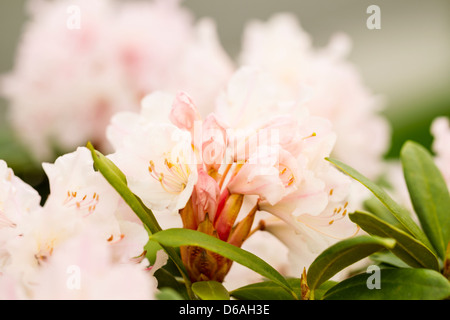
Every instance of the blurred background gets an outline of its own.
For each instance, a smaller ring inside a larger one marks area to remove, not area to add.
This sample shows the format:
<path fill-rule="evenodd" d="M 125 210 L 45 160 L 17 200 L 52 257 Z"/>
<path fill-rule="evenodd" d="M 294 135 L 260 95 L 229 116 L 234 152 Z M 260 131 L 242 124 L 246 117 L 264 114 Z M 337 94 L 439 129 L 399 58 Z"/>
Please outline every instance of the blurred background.
<path fill-rule="evenodd" d="M 398 0 L 394 1 L 382 0 L 237 0 L 184 0 L 183 5 L 193 13 L 195 17 L 210 17 L 215 20 L 221 43 L 232 58 L 236 58 L 241 48 L 241 38 L 244 25 L 251 19 L 266 20 L 274 14 L 281 12 L 290 12 L 297 16 L 303 29 L 311 35 L 314 45 L 318 47 L 326 45 L 334 32 L 345 32 L 353 39 L 353 46 L 349 58 L 358 68 L 366 85 L 375 93 L 384 96 L 387 107 L 383 112 L 390 122 L 393 129 L 391 148 L 385 157 L 390 158 L 397 157 L 402 143 L 407 139 L 413 139 L 429 148 L 432 140 L 429 129 L 432 118 L 443 115 L 450 116 L 450 0 Z M 42 187 L 45 183 L 40 163 L 34 162 L 9 126 L 5 117 L 9 102 L 0 97 L 0 159 L 4 159 L 19 177 L 35 187 Z M 0 5 L 0 75 L 13 69 L 16 49 L 21 36 L 23 25 L 27 18 L 24 8 L 26 0 L 1 0 Z M 381 10 L 381 30 L 369 30 L 365 24 L 370 15 L 366 11 L 370 5 L 378 5 Z"/>

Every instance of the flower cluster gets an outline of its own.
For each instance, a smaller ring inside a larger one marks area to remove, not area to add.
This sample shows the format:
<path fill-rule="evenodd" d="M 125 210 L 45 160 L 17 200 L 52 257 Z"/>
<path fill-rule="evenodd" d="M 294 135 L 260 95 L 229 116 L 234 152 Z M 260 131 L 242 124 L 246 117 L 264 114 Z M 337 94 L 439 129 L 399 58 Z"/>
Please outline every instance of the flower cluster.
<path fill-rule="evenodd" d="M 30 0 L 27 4 L 29 18 L 18 48 L 14 69 L 2 79 L 1 94 L 10 101 L 9 117 L 13 127 L 38 161 L 52 161 L 56 151 L 68 152 L 90 140 L 106 151 L 109 147 L 105 138 L 105 129 L 111 116 L 118 111 L 135 110 L 143 96 L 155 90 L 174 92 L 185 90 L 194 95 L 203 108 L 207 108 L 232 71 L 232 62 L 225 54 L 218 41 L 213 20 L 203 19 L 194 23 L 194 17 L 189 11 L 179 6 L 179 0 L 160 0 L 149 2 L 128 2 L 103 0 L 97 1 L 84 0 L 75 2 L 68 0 L 56 1 Z M 76 5 L 80 14 L 79 29 L 72 29 L 67 26 L 70 16 L 67 9 Z"/>
<path fill-rule="evenodd" d="M 0 208 L 1 252 L 0 279 L 2 283 L 0 297 L 7 299 L 152 299 L 156 290 L 156 282 L 153 275 L 157 268 L 151 270 L 149 263 L 145 257 L 144 247 L 148 238 L 147 232 L 132 212 L 110 185 L 104 180 L 100 173 L 94 171 L 92 157 L 86 148 L 80 147 L 77 151 L 60 157 L 52 164 L 44 162 L 43 166 L 49 178 L 51 191 L 44 205 L 40 206 L 40 196 L 29 186 L 14 175 L 4 162 L 0 162 L 1 176 Z M 164 255 L 159 257 L 158 266 L 166 261 Z"/>
<path fill-rule="evenodd" d="M 232 77 L 227 88 L 219 97 L 220 117 L 213 113 L 202 119 L 192 99 L 184 92 L 172 97 L 162 93 L 154 93 L 143 99 L 141 114 L 121 113 L 114 116 L 108 130 L 108 135 L 116 149 L 110 157 L 125 174 L 130 188 L 157 216 L 167 214 L 179 214 L 184 228 L 198 230 L 240 247 L 250 234 L 255 232 L 252 228 L 257 211 L 263 211 L 271 214 L 271 218 L 261 220 L 256 227 L 271 231 L 273 226 L 281 224 L 306 237 L 310 229 L 332 238 L 339 239 L 355 234 L 355 226 L 346 219 L 346 213 L 350 210 L 349 201 L 350 180 L 325 160 L 332 150 L 336 137 L 328 120 L 309 115 L 308 110 L 294 101 L 283 101 L 278 95 L 266 74 L 250 68 L 243 68 Z M 222 262 L 195 247 L 181 252 L 193 280 L 223 280 L 231 265 L 229 261 Z M 278 227 L 274 227 L 274 233 L 285 233 Z M 159 109 L 166 110 L 155 117 Z M 266 108 L 265 113 L 259 108 Z"/>
<path fill-rule="evenodd" d="M 50 193 L 44 202 L 36 191 L 17 177 L 4 161 L 0 160 L 0 297 L 7 299 L 156 299 L 159 289 L 155 272 L 165 265 L 171 254 L 148 245 L 151 233 L 126 200 L 95 166 L 92 150 L 82 146 L 89 140 L 98 149 L 107 151 L 106 158 L 124 175 L 123 184 L 154 216 L 163 229 L 180 228 L 198 231 L 259 256 L 285 276 L 297 276 L 324 250 L 340 240 L 360 234 L 360 228 L 349 219 L 349 213 L 362 207 L 367 194 L 356 187 L 356 182 L 335 167 L 327 158 L 337 158 L 371 178 L 378 178 L 385 168 L 382 158 L 389 144 L 390 128 L 379 114 L 380 100 L 365 87 L 356 69 L 346 58 L 351 44 L 345 35 L 336 35 L 325 49 L 317 50 L 293 16 L 286 14 L 276 15 L 267 22 L 253 21 L 246 26 L 241 53 L 235 64 L 223 51 L 216 36 L 213 22 L 207 19 L 194 23 L 190 13 L 175 0 L 118 3 L 86 0 L 76 2 L 83 14 L 82 28 L 75 30 L 65 29 L 67 1 L 52 3 L 36 0 L 29 3 L 32 20 L 27 27 L 20 48 L 15 70 L 4 79 L 2 91 L 10 101 L 11 122 L 40 159 L 50 158 L 53 147 L 72 151 L 42 165 L 49 181 Z M 261 280 L 261 276 L 236 264 L 229 258 L 197 245 L 185 245 L 180 247 L 180 258 L 191 282 L 212 280 L 223 283 L 229 289 Z M 450 187 L 448 140 L 450 132 L 446 119 L 437 119 L 431 128 L 435 138 L 436 161 Z"/>

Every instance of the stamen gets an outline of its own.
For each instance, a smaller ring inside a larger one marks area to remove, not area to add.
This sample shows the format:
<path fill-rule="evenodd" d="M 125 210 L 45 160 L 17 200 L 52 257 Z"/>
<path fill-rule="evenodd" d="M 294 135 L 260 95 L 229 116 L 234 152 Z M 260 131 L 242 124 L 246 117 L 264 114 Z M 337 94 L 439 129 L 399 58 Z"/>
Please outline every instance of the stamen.
<path fill-rule="evenodd" d="M 312 134 L 303 138 L 303 140 L 317 136 L 316 135 L 316 134 L 314 131 Z"/>
<path fill-rule="evenodd" d="M 178 156 L 176 163 L 171 162 L 167 156 L 164 160 L 165 173 L 157 171 L 154 162 L 150 159 L 148 169 L 151 176 L 159 182 L 164 190 L 169 193 L 174 194 L 178 194 L 182 192 L 186 187 L 189 176 L 190 171 L 188 166 L 184 164 L 180 163 L 180 159 Z"/>
<path fill-rule="evenodd" d="M 95 211 L 96 207 L 96 206 L 99 202 L 99 194 L 96 192 L 94 192 L 92 198 L 90 196 L 88 199 L 88 194 L 85 194 L 81 199 L 77 200 L 77 192 L 75 191 L 70 191 L 70 189 L 67 193 L 68 196 L 66 198 L 63 202 L 63 206 L 64 205 L 68 207 L 76 207 L 77 210 L 85 210 L 89 211 L 83 216 L 85 217 L 91 214 Z"/>

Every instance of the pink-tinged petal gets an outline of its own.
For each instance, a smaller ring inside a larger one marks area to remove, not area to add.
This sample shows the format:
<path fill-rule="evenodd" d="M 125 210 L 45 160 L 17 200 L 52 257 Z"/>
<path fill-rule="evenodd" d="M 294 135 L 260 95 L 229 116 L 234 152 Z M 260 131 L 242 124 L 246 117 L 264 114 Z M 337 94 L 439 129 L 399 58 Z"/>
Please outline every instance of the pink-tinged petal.
<path fill-rule="evenodd" d="M 177 94 L 170 113 L 169 116 L 170 121 L 179 128 L 192 132 L 196 121 L 201 121 L 201 117 L 197 110 L 197 109 L 192 100 L 186 93 L 182 92 Z"/>
<path fill-rule="evenodd" d="M 225 124 L 220 121 L 214 114 L 209 114 L 206 118 L 202 126 L 202 139 L 201 150 L 202 160 L 208 172 L 211 169 L 217 171 L 222 164 L 225 163 L 225 155 L 228 141 L 227 136 L 226 128 Z"/>
<path fill-rule="evenodd" d="M 192 194 L 193 212 L 197 217 L 197 221 L 201 222 L 205 219 L 206 213 L 210 220 L 214 221 L 218 204 L 220 194 L 220 190 L 217 182 L 202 169 L 198 170 L 198 179 Z"/>
<path fill-rule="evenodd" d="M 230 232 L 237 218 L 243 204 L 244 198 L 244 194 L 230 194 L 225 200 L 223 208 L 218 212 L 214 226 L 220 239 L 226 241 L 229 237 Z"/>
<path fill-rule="evenodd" d="M 328 203 L 328 194 L 325 188 L 325 184 L 322 180 L 317 178 L 310 172 L 304 172 L 303 180 L 296 185 L 296 189 L 294 189 L 275 204 L 272 204 L 267 201 L 262 201 L 259 205 L 260 209 L 271 213 L 290 224 L 292 218 L 301 214 L 308 213 L 314 215 L 320 214 L 326 207 Z"/>
<path fill-rule="evenodd" d="M 47 259 L 45 264 L 40 267 L 34 279 L 33 291 L 33 299 L 65 299 L 69 300 L 88 299 L 105 299 L 109 300 L 122 299 L 154 299 L 154 294 L 156 290 L 157 281 L 146 269 L 148 262 L 145 260 L 138 264 L 131 261 L 119 261 L 114 259 L 114 247 L 98 235 L 95 228 L 86 228 L 76 236 L 72 236 L 54 250 L 52 256 Z"/>
<path fill-rule="evenodd" d="M 240 193 L 248 195 L 258 195 L 262 201 L 265 201 L 274 206 L 279 201 L 294 188 L 297 180 L 302 178 L 297 175 L 299 172 L 296 159 L 288 152 L 279 147 L 265 145 L 257 148 L 255 153 L 250 156 L 248 160 L 231 180 L 227 186 L 231 193 Z"/>

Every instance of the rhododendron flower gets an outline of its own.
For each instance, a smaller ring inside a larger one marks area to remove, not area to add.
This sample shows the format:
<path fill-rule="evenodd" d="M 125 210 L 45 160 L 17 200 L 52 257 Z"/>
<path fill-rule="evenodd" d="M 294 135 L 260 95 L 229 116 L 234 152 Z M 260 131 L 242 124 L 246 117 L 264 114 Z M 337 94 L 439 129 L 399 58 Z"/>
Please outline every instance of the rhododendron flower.
<path fill-rule="evenodd" d="M 17 226 L 32 216 L 35 211 L 40 210 L 40 202 L 41 198 L 37 191 L 17 177 L 14 174 L 13 170 L 7 167 L 7 164 L 2 160 L 0 160 L 0 273 L 4 266 L 9 262 L 9 255 L 4 245 L 11 239 L 19 235 L 20 233 Z"/>
<path fill-rule="evenodd" d="M 153 275 L 155 270 L 147 271 L 148 261 L 144 260 L 138 263 L 119 263 L 114 259 L 113 248 L 100 237 L 96 229 L 91 230 L 87 229 L 82 233 L 66 241 L 46 262 L 39 271 L 37 277 L 40 281 L 33 289 L 33 299 L 60 299 L 64 300 L 83 299 L 91 299 L 95 300 L 102 299 L 114 300 L 133 299 L 154 299 L 157 291 L 157 282 Z"/>
<path fill-rule="evenodd" d="M 41 298 L 37 290 L 45 291 L 46 286 L 63 289 L 64 279 L 53 279 L 54 283 L 47 283 L 46 278 L 50 278 L 56 274 L 63 275 L 67 270 L 59 269 L 70 260 L 66 254 L 76 254 L 77 251 L 65 252 L 67 243 L 77 243 L 79 252 L 85 252 L 87 243 L 95 249 L 95 241 L 107 248 L 108 264 L 102 266 L 103 261 L 99 255 L 97 260 L 92 258 L 90 262 L 93 266 L 98 264 L 99 268 L 111 268 L 111 272 L 117 275 L 122 274 L 122 284 L 126 283 L 129 271 L 127 266 L 141 262 L 144 256 L 144 247 L 148 240 L 148 235 L 142 224 L 136 221 L 134 214 L 124 203 L 113 187 L 109 185 L 99 172 L 94 171 L 92 155 L 86 148 L 80 147 L 75 152 L 59 157 L 54 164 L 44 163 L 43 165 L 50 181 L 50 194 L 42 208 L 36 201 L 36 193 L 30 192 L 31 188 L 22 183 L 8 170 L 2 182 L 5 193 L 6 215 L 16 209 L 16 216 L 25 215 L 20 219 L 15 219 L 13 225 L 4 226 L 13 230 L 0 244 L 0 252 L 2 252 L 2 263 L 0 271 L 8 280 L 18 287 L 17 292 L 25 291 L 28 298 Z M 117 276 L 108 277 L 105 272 L 105 283 L 99 286 L 104 288 L 104 292 L 92 293 L 93 296 L 111 297 L 107 291 L 118 284 L 112 280 Z M 27 192 L 29 199 L 20 203 L 16 201 Z M 74 240 L 84 238 L 88 230 L 91 234 L 86 241 Z M 139 287 L 137 279 L 135 283 L 129 282 L 129 286 Z M 42 299 L 48 297 L 49 291 L 42 295 Z M 11 200 L 16 202 L 15 207 L 10 206 Z M 140 269 L 145 269 L 148 265 L 141 265 Z M 51 262 L 55 254 L 55 265 Z M 42 271 L 47 268 L 53 271 Z M 92 253 L 98 253 L 96 248 Z M 82 293 L 89 295 L 86 290 Z"/>
<path fill-rule="evenodd" d="M 192 193 L 198 175 L 191 143 L 190 133 L 182 130 L 173 125 L 161 123 L 163 124 L 147 125 L 139 127 L 124 139 L 123 146 L 116 151 L 111 157 L 126 175 L 130 189 L 140 197 L 147 206 L 158 212 L 175 212 L 185 206 Z"/>
<path fill-rule="evenodd" d="M 347 217 L 352 181 L 324 159 L 332 152 L 337 136 L 332 130 L 332 124 L 326 119 L 309 115 L 308 110 L 297 103 L 282 102 L 282 93 L 277 94 L 273 85 L 271 91 L 266 91 L 266 84 L 271 83 L 267 74 L 256 69 L 244 68 L 237 72 L 230 81 L 227 92 L 219 98 L 218 104 L 220 113 L 238 125 L 245 124 L 256 129 L 253 136 L 258 136 L 259 127 L 277 129 L 278 145 L 269 139 L 265 139 L 265 154 L 261 149 L 248 147 L 242 148 L 250 154 L 242 159 L 247 160 L 229 183 L 228 188 L 233 192 L 258 195 L 258 210 L 269 212 L 279 219 L 270 218 L 292 232 L 286 232 L 300 238 L 309 237 L 310 242 L 317 241 L 320 248 L 325 249 L 324 234 L 328 244 L 353 235 L 357 232 L 357 228 Z M 258 100 L 265 96 L 262 112 L 258 112 Z M 265 110 L 269 104 L 277 117 L 273 120 L 273 115 Z M 277 147 L 274 158 L 268 151 Z M 239 117 L 228 116 L 239 113 Z M 256 156 L 258 160 L 249 161 Z M 267 124 L 263 123 L 265 115 Z M 226 116 L 227 110 L 231 113 Z M 273 233 L 278 236 L 282 233 Z M 316 254 L 318 249 L 313 249 Z M 249 137 L 246 142 L 253 138 Z M 263 228 L 270 231 L 268 227 Z M 272 143 L 272 148 L 268 148 Z"/>
<path fill-rule="evenodd" d="M 13 70 L 2 78 L 1 94 L 9 101 L 9 118 L 13 128 L 39 161 L 53 160 L 56 152 L 69 152 L 89 141 L 102 150 L 110 150 L 105 135 L 105 129 L 112 115 L 120 111 L 135 110 L 140 100 L 149 93 L 159 89 L 174 93 L 180 90 L 188 90 L 202 106 L 202 110 L 207 110 L 222 86 L 232 72 L 232 64 L 219 43 L 213 22 L 205 18 L 195 24 L 192 14 L 175 0 L 157 0 L 149 2 L 90 1 L 84 0 L 74 3 L 68 0 L 47 2 L 42 0 L 30 0 L 27 6 L 29 16 L 18 51 Z M 71 17 L 66 10 L 74 6 L 78 7 L 80 28 L 69 28 L 67 24 Z"/>
<path fill-rule="evenodd" d="M 337 136 L 337 140 L 332 155 L 359 170 L 369 177 L 373 178 L 380 174 L 382 169 L 381 163 L 383 154 L 388 150 L 390 129 L 387 123 L 378 113 L 380 109 L 380 99 L 371 93 L 364 85 L 356 68 L 344 58 L 350 49 L 350 41 L 345 35 L 339 34 L 334 37 L 327 48 L 320 50 L 313 48 L 308 34 L 302 30 L 296 18 L 289 14 L 277 14 L 266 22 L 254 21 L 248 23 L 244 33 L 242 50 L 240 54 L 240 65 L 245 66 L 252 66 L 260 68 L 271 75 L 277 85 L 279 94 L 283 99 L 292 100 L 302 99 L 312 115 L 316 115 L 330 120 Z"/>
<path fill-rule="evenodd" d="M 169 100 L 167 95 L 160 92 L 149 95 L 143 100 L 141 114 L 122 113 L 115 116 L 108 130 L 110 138 L 115 139 L 116 152 L 109 156 L 126 175 L 130 188 L 155 212 L 179 212 L 183 227 L 204 232 L 239 247 L 261 226 L 252 227 L 258 211 L 269 212 L 295 231 L 301 233 L 304 223 L 323 233 L 328 225 L 331 234 L 335 233 L 341 219 L 353 226 L 340 206 L 348 205 L 347 200 L 349 179 L 324 159 L 330 154 L 336 138 L 327 119 L 312 116 L 295 101 L 281 99 L 269 76 L 252 68 L 243 68 L 232 77 L 227 87 L 218 99 L 218 114 L 210 114 L 204 120 L 197 110 L 195 102 L 188 94 L 182 93 L 173 96 L 171 112 L 167 112 Z M 181 247 L 181 257 L 193 281 L 206 280 L 223 281 L 232 265 L 231 261 L 201 248 Z M 250 205 L 244 205 L 246 197 L 257 199 Z M 258 112 L 261 105 L 265 112 Z"/>

